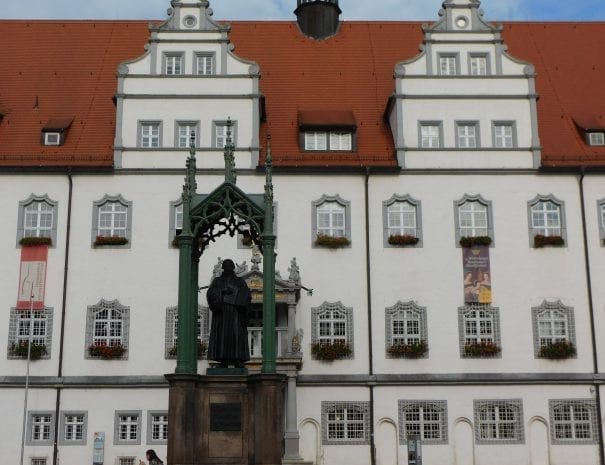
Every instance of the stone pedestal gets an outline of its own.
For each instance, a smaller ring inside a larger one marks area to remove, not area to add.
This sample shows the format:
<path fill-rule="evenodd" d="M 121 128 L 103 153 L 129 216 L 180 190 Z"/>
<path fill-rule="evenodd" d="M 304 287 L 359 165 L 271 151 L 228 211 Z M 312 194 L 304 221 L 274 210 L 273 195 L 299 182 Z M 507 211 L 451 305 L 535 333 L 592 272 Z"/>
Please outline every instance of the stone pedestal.
<path fill-rule="evenodd" d="M 214 375 L 210 376 L 171 374 L 166 376 L 169 382 L 168 461 L 171 465 L 280 465 L 283 455 L 283 443 L 284 439 L 283 422 L 285 376 L 276 374 L 234 375 Z"/>

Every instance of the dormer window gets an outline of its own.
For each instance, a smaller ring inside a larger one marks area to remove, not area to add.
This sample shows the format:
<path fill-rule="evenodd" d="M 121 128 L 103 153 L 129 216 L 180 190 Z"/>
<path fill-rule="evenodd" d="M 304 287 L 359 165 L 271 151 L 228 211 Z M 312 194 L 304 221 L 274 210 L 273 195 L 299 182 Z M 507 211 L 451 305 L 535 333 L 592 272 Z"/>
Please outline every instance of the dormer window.
<path fill-rule="evenodd" d="M 355 139 L 356 125 L 354 117 L 351 112 L 341 111 L 301 111 L 299 114 L 299 121 L 301 149 L 307 151 L 318 151 L 322 152 L 331 151 L 355 151 Z"/>
<path fill-rule="evenodd" d="M 60 146 L 64 144 L 65 140 L 65 136 L 73 120 L 71 117 L 67 119 L 59 119 L 49 120 L 42 129 L 41 134 L 41 144 L 47 146 Z"/>
<path fill-rule="evenodd" d="M 605 132 L 590 132 L 588 133 L 587 134 L 587 140 L 589 145 L 592 146 L 605 146 Z"/>
<path fill-rule="evenodd" d="M 60 133 L 58 132 L 45 132 L 44 135 L 44 145 L 60 145 L 61 140 Z"/>
<path fill-rule="evenodd" d="M 164 74 L 169 75 L 179 75 L 183 74 L 183 53 L 166 53 L 164 56 Z"/>

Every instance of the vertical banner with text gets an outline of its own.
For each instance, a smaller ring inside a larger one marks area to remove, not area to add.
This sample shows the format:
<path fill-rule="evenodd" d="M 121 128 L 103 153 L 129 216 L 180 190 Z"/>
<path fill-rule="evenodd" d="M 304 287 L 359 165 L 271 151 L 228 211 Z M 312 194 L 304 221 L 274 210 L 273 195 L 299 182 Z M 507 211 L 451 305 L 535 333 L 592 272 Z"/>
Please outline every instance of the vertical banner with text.
<path fill-rule="evenodd" d="M 45 284 L 48 253 L 48 245 L 37 245 L 33 246 L 22 247 L 21 252 L 21 260 L 19 284 L 16 309 L 21 310 L 30 310 L 30 308 L 37 310 L 44 310 Z"/>
<path fill-rule="evenodd" d="M 481 245 L 479 246 L 463 247 L 463 257 L 464 295 L 465 303 L 492 303 L 491 275 L 490 266 L 489 247 Z"/>

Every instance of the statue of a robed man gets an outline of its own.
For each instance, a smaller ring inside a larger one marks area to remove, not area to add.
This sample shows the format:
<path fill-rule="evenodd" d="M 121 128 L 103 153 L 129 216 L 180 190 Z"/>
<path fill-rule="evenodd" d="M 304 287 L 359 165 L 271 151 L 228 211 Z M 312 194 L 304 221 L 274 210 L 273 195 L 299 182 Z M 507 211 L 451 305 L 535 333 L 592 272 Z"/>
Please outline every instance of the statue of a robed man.
<path fill-rule="evenodd" d="M 207 299 L 212 315 L 212 319 L 207 359 L 218 361 L 221 363 L 220 367 L 225 368 L 231 365 L 240 368 L 244 367 L 244 362 L 250 359 L 249 352 L 247 328 L 251 306 L 251 293 L 245 281 L 234 274 L 235 266 L 233 260 L 227 259 L 222 262 L 222 275 L 213 280 L 207 292 Z"/>

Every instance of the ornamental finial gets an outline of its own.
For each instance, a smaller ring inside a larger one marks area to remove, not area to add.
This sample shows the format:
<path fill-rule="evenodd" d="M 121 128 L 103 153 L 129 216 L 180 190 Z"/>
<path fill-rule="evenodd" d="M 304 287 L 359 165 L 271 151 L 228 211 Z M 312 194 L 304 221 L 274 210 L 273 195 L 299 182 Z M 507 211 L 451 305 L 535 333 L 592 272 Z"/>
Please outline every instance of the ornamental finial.
<path fill-rule="evenodd" d="M 226 141 L 224 149 L 225 171 L 225 182 L 236 184 L 236 178 L 235 161 L 234 154 L 235 146 L 233 142 L 232 135 L 232 128 L 233 124 L 229 116 L 227 123 L 226 130 Z"/>

